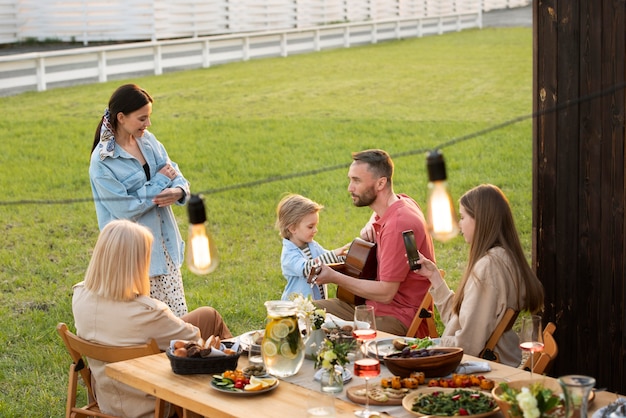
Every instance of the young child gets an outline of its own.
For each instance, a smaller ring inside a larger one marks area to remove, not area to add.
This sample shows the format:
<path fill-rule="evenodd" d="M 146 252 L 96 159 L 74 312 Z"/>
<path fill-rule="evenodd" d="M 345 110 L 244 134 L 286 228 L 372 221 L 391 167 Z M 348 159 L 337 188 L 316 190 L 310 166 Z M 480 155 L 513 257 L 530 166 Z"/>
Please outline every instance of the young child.
<path fill-rule="evenodd" d="M 324 299 L 328 296 L 324 285 L 312 285 L 306 282 L 312 268 L 316 265 L 343 262 L 350 243 L 344 246 L 331 251 L 326 250 L 314 240 L 319 222 L 319 212 L 323 206 L 303 196 L 296 194 L 287 194 L 279 203 L 276 210 L 277 216 L 276 226 L 283 240 L 283 244 L 281 256 L 281 269 L 287 281 L 281 300 L 290 300 L 290 294 L 299 293 L 306 297 L 310 295 L 313 300 Z"/>

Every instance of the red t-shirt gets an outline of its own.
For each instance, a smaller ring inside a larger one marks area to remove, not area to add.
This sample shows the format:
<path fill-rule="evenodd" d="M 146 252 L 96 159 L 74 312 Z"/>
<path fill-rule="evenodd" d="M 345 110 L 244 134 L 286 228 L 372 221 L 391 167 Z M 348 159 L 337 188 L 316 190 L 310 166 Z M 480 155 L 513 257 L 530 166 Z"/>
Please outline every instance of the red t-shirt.
<path fill-rule="evenodd" d="M 398 194 L 399 200 L 390 206 L 386 211 L 383 217 L 376 216 L 373 226 L 376 233 L 378 270 L 377 271 L 377 280 L 394 282 L 401 282 L 398 290 L 391 303 L 386 304 L 370 300 L 366 303 L 375 307 L 376 316 L 392 316 L 398 318 L 408 329 L 423 298 L 431 285 L 429 279 L 409 269 L 402 233 L 406 230 L 413 230 L 418 250 L 426 257 L 435 262 L 434 247 L 428 231 L 426 220 L 418 204 L 409 196 L 402 194 Z M 421 325 L 418 335 L 428 335 L 428 329 L 425 320 Z"/>

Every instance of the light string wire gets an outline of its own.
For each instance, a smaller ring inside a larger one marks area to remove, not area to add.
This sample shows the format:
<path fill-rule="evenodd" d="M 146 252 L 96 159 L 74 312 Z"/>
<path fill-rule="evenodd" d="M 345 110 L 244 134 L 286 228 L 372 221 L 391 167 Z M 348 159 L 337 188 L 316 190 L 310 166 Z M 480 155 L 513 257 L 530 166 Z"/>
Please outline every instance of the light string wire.
<path fill-rule="evenodd" d="M 449 140 L 429 149 L 423 148 L 396 153 L 390 156 L 394 159 L 421 154 L 434 150 L 440 150 L 490 133 L 499 130 L 528 119 L 532 119 L 563 110 L 569 107 L 600 98 L 626 88 L 626 83 L 622 83 L 600 91 L 581 97 L 565 101 L 561 104 L 525 115 L 519 116 L 474 132 Z M 315 175 L 336 170 L 348 168 L 352 162 L 348 162 L 325 167 L 277 176 L 273 176 L 262 179 L 210 189 L 194 193 L 205 196 L 235 190 L 244 189 L 276 182 Z M 60 205 L 102 201 L 113 201 L 136 200 L 134 196 L 125 197 L 100 199 L 88 198 L 62 199 L 56 200 L 30 200 L 26 199 L 14 201 L 0 201 L 0 206 L 25 205 Z M 150 199 L 150 195 L 145 198 Z"/>

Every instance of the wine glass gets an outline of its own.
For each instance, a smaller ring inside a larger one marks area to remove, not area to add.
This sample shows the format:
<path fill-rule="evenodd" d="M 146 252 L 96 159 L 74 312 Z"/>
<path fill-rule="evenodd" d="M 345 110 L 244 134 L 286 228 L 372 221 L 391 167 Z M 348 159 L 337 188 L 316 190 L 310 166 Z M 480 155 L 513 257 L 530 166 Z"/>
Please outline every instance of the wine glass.
<path fill-rule="evenodd" d="M 368 382 L 371 377 L 375 377 L 380 375 L 380 361 L 378 356 L 377 345 L 375 340 L 376 334 L 376 326 L 373 306 L 359 305 L 355 309 L 353 334 L 357 341 L 357 348 L 354 363 L 354 376 L 365 378 L 365 409 L 357 411 L 355 411 L 355 415 L 362 418 L 367 418 L 373 415 L 379 415 L 369 409 Z M 369 346 L 372 341 L 372 347 Z"/>
<path fill-rule="evenodd" d="M 521 328 L 519 333 L 520 343 L 520 348 L 525 351 L 530 353 L 531 359 L 531 363 L 530 378 L 533 379 L 534 357 L 534 353 L 543 351 L 544 347 L 543 337 L 542 318 L 538 315 L 532 315 L 522 318 Z"/>
<path fill-rule="evenodd" d="M 374 310 L 374 306 L 363 305 L 359 305 L 355 307 L 354 319 L 353 336 L 356 340 L 368 341 L 373 339 L 377 336 Z"/>

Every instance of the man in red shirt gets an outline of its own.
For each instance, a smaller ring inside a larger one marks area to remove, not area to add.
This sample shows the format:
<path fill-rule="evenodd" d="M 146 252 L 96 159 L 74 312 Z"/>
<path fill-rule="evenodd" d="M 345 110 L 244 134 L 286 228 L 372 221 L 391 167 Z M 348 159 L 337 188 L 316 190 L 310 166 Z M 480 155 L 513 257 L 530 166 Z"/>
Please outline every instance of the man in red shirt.
<path fill-rule="evenodd" d="M 366 299 L 366 304 L 374 306 L 378 330 L 398 335 L 405 335 L 417 310 L 430 286 L 429 279 L 409 269 L 402 233 L 406 230 L 413 230 L 418 250 L 426 257 L 434 261 L 435 257 L 432 240 L 429 234 L 425 218 L 418 204 L 407 195 L 394 193 L 392 182 L 394 166 L 390 156 L 383 150 L 374 149 L 353 153 L 353 161 L 348 172 L 349 182 L 348 190 L 356 207 L 369 206 L 374 212 L 369 222 L 361 231 L 361 238 L 377 244 L 377 280 L 364 280 L 348 276 L 323 265 L 317 276 L 312 278 L 317 284 L 334 283 L 351 293 Z M 345 320 L 353 321 L 355 307 L 340 299 L 316 300 L 315 305 Z M 416 334 L 421 338 L 429 335 L 425 320 Z"/>

